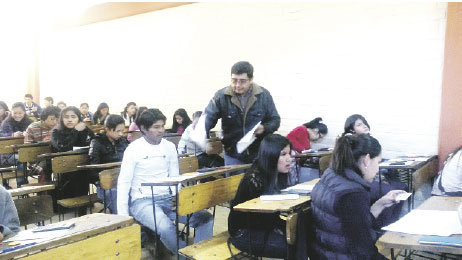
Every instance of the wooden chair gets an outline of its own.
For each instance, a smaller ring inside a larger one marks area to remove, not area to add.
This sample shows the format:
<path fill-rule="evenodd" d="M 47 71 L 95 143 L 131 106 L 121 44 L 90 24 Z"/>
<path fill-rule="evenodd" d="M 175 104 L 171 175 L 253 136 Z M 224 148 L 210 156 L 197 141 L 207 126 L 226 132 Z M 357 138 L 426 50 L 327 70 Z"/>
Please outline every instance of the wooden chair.
<path fill-rule="evenodd" d="M 198 161 L 197 157 L 193 156 L 189 156 L 191 157 L 180 157 L 179 160 L 179 173 L 181 174 L 193 172 L 197 171 L 198 167 Z"/>
<path fill-rule="evenodd" d="M 44 220 L 49 219 L 51 220 L 54 214 L 53 211 L 53 206 L 52 197 L 49 195 L 42 195 L 40 196 L 36 196 L 14 200 L 15 205 L 18 212 L 20 223 L 23 227 L 24 225 L 27 230 L 27 225 L 40 222 L 44 225 Z"/>
<path fill-rule="evenodd" d="M 206 209 L 231 200 L 234 199 L 239 184 L 244 174 L 240 174 L 229 177 L 195 185 L 186 187 L 180 190 L 178 196 L 178 216 L 185 216 L 201 210 Z M 216 236 L 192 245 L 186 247 L 179 250 L 179 254 L 180 254 L 190 259 L 227 259 L 231 257 L 227 241 L 229 236 L 227 231 L 226 231 Z M 241 252 L 230 244 L 233 254 L 237 254 Z"/>
<path fill-rule="evenodd" d="M 209 155 L 215 154 L 219 154 L 223 152 L 223 146 L 221 141 L 217 139 L 211 139 L 207 142 L 206 149 L 206 153 Z"/>
<path fill-rule="evenodd" d="M 67 173 L 71 173 L 81 171 L 77 166 L 82 165 L 88 164 L 89 160 L 88 154 L 84 153 L 79 154 L 69 155 L 55 157 L 51 160 L 52 162 L 52 171 L 56 176 L 58 185 L 60 185 L 60 178 L 61 174 Z M 100 200 L 95 193 L 93 194 L 85 195 L 77 197 L 58 200 L 57 203 L 60 207 L 67 208 L 72 208 L 76 210 L 81 207 L 86 206 L 86 207 L 90 206 L 90 213 L 92 213 L 91 205 L 96 202 L 100 202 Z M 62 189 L 64 187 L 58 187 L 58 189 Z M 64 218 L 64 212 L 63 214 L 63 220 Z M 61 213 L 60 215 L 60 221 L 61 219 Z M 75 212 L 77 216 L 77 212 L 75 211 Z"/>
<path fill-rule="evenodd" d="M 105 190 L 110 190 L 111 192 L 111 189 L 117 186 L 117 180 L 120 172 L 120 168 L 113 168 L 115 169 L 110 169 L 104 170 L 99 173 L 100 187 L 104 190 L 103 193 L 104 212 L 106 212 L 107 207 L 106 194 Z"/>
<path fill-rule="evenodd" d="M 0 155 L 5 156 L 14 156 L 14 151 L 12 146 L 15 145 L 24 144 L 24 137 L 1 137 L 0 140 Z M 0 170 L 0 176 L 3 182 L 3 179 L 11 179 L 24 176 L 23 175 L 23 174 L 18 172 L 16 169 L 17 165 L 16 157 L 14 157 L 14 163 L 12 168 L 8 167 L 4 168 L 1 168 L 4 170 Z M 2 165 L 5 166 L 12 166 L 10 165 Z"/>
<path fill-rule="evenodd" d="M 324 172 L 329 166 L 332 158 L 332 155 L 325 155 L 327 156 L 322 156 L 319 160 L 319 175 L 321 176 Z"/>
<path fill-rule="evenodd" d="M 428 162 L 422 167 L 416 171 L 412 174 L 413 182 L 413 192 L 417 191 L 424 183 L 431 181 L 434 176 L 438 173 L 438 161 L 437 157 L 433 157 L 435 158 L 433 159 Z"/>
<path fill-rule="evenodd" d="M 34 163 L 38 161 L 37 156 L 43 154 L 52 152 L 51 151 L 50 142 L 45 142 L 47 143 L 26 144 L 18 145 L 13 146 L 13 150 L 18 153 L 18 162 L 23 164 L 23 172 L 25 176 L 28 176 L 27 165 L 27 163 Z"/>

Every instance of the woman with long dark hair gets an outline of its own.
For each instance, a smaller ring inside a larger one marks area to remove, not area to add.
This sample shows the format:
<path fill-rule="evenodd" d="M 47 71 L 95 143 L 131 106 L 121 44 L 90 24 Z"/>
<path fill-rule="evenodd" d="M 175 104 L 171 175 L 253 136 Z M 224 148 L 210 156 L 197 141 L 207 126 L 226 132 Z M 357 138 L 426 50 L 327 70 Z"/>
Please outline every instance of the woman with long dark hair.
<path fill-rule="evenodd" d="M 127 140 L 130 142 L 134 141 L 136 139 L 136 135 L 132 133 L 140 130 L 137 124 L 136 123 L 141 114 L 148 109 L 147 107 L 143 106 L 138 108 L 135 118 L 135 119 L 130 125 L 128 130 L 129 132 L 127 136 Z M 142 135 L 137 135 L 140 136 Z"/>
<path fill-rule="evenodd" d="M 384 209 L 398 203 L 396 199 L 398 194 L 405 193 L 401 190 L 392 190 L 371 205 L 369 196 L 370 186 L 379 170 L 379 163 L 381 159 L 381 146 L 377 140 L 371 136 L 364 134 L 354 135 L 348 134 L 337 139 L 333 153 L 331 166 L 325 171 L 320 180 L 315 186 L 311 193 L 312 225 L 312 240 L 309 244 L 310 259 L 386 259 L 378 251 L 375 244 L 378 238 L 374 230 L 377 225 L 376 220 Z"/>
<path fill-rule="evenodd" d="M 317 141 L 322 138 L 327 134 L 328 130 L 326 125 L 322 121 L 322 117 L 317 117 L 309 122 L 297 127 L 290 132 L 286 137 L 291 141 L 293 150 L 300 153 L 304 150 L 309 150 L 311 146 L 311 141 Z"/>
<path fill-rule="evenodd" d="M 291 147 L 290 141 L 286 138 L 277 134 L 270 134 L 264 138 L 260 145 L 257 157 L 251 168 L 247 171 L 241 181 L 234 199 L 231 203 L 231 210 L 228 219 L 228 231 L 230 235 L 230 242 L 239 249 L 259 256 L 277 258 L 287 258 L 287 246 L 285 234 L 285 221 L 280 218 L 278 213 L 257 213 L 241 212 L 233 210 L 234 206 L 262 195 L 267 195 L 280 193 L 280 190 L 286 187 L 288 183 L 288 174 L 292 160 L 290 153 Z M 249 235 L 252 238 L 250 251 L 249 244 Z"/>
<path fill-rule="evenodd" d="M 7 105 L 4 101 L 0 101 L 0 126 L 2 122 L 7 118 L 10 113 L 9 109 Z"/>
<path fill-rule="evenodd" d="M 108 104 L 103 102 L 98 105 L 97 110 L 94 114 L 92 124 L 95 125 L 104 125 L 104 122 L 106 118 L 109 114 L 109 108 Z"/>
<path fill-rule="evenodd" d="M 172 128 L 170 131 L 171 133 L 175 133 L 182 134 L 184 131 L 192 122 L 187 113 L 185 109 L 181 108 L 177 110 L 176 110 L 173 117 L 173 121 Z"/>
<path fill-rule="evenodd" d="M 137 112 L 137 106 L 135 102 L 129 102 L 125 107 L 123 112 L 121 114 L 125 122 L 125 126 L 130 126 L 131 123 L 135 121 L 135 117 Z"/>

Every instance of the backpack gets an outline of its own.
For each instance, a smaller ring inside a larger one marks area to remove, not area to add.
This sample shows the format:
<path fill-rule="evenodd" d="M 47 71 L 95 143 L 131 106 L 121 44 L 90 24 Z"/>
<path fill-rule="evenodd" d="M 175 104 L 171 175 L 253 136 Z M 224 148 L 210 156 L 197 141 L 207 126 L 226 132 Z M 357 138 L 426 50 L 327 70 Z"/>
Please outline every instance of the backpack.
<path fill-rule="evenodd" d="M 453 151 L 448 157 L 444 163 L 442 169 L 439 173 L 434 182 L 432 191 L 432 195 L 458 196 L 462 196 L 462 146 Z"/>

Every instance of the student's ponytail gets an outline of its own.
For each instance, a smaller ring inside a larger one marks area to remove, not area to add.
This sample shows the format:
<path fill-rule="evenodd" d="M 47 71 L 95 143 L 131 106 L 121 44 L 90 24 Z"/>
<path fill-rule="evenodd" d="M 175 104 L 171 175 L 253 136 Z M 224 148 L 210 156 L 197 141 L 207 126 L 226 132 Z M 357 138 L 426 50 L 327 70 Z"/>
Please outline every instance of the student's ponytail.
<path fill-rule="evenodd" d="M 332 168 L 334 172 L 340 175 L 345 175 L 345 169 L 349 169 L 353 170 L 361 176 L 363 176 L 358 166 L 358 162 L 361 156 L 369 154 L 370 158 L 372 159 L 381 154 L 381 146 L 377 140 L 373 137 L 369 135 L 365 134 L 355 135 L 350 134 L 346 134 L 341 136 L 337 141 L 333 152 L 332 161 Z"/>

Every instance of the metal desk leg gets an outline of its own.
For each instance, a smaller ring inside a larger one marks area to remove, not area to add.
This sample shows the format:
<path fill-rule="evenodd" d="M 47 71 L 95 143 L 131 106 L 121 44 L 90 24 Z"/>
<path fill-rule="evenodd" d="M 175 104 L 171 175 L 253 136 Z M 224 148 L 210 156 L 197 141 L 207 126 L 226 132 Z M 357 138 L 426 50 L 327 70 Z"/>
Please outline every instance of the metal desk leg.
<path fill-rule="evenodd" d="M 390 249 L 391 255 L 391 260 L 395 260 L 396 259 L 394 253 L 394 249 L 392 248 Z"/>
<path fill-rule="evenodd" d="M 176 217 L 176 227 L 177 245 L 177 258 L 178 260 L 180 259 L 179 254 L 179 237 L 178 233 L 179 227 L 179 217 L 178 212 L 179 214 L 178 205 L 178 185 L 175 185 L 175 192 L 176 199 L 175 203 Z"/>

